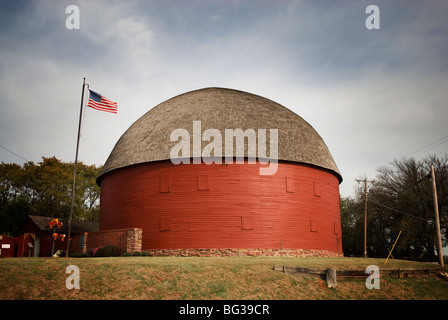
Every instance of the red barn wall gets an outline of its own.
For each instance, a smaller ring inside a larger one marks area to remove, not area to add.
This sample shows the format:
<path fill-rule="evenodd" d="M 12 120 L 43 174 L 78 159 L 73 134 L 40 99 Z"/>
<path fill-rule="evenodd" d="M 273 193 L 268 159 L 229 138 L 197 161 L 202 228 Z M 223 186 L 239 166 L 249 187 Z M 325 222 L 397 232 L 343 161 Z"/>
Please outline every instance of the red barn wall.
<path fill-rule="evenodd" d="M 138 227 L 143 229 L 142 250 L 156 249 L 207 248 L 261 248 L 272 249 L 279 248 L 281 239 L 283 248 L 294 248 L 332 251 L 342 253 L 341 229 L 339 203 L 339 180 L 333 173 L 311 166 L 289 162 L 279 162 L 277 174 L 263 176 L 259 175 L 260 164 L 188 164 L 174 165 L 169 160 L 131 166 L 112 171 L 104 176 L 101 181 L 101 201 L 100 230 Z"/>
<path fill-rule="evenodd" d="M 54 241 L 54 253 L 55 253 L 59 250 L 61 250 L 66 251 L 67 247 L 67 240 L 66 238 L 63 242 L 59 239 L 58 238 L 55 242 L 52 236 L 52 233 L 41 233 L 40 236 L 40 244 L 39 257 L 46 257 L 51 256 L 53 243 Z"/>
<path fill-rule="evenodd" d="M 0 235 L 0 257 L 13 257 L 18 254 L 17 253 L 17 238 L 10 237 L 8 236 Z"/>
<path fill-rule="evenodd" d="M 1 251 L 0 253 L 0 257 L 26 257 L 33 256 L 35 248 L 34 249 L 35 242 L 31 235 L 27 235 L 24 240 L 24 234 L 17 237 L 12 237 L 0 235 L 0 247 Z M 33 244 L 33 248 L 29 248 L 28 242 Z"/>

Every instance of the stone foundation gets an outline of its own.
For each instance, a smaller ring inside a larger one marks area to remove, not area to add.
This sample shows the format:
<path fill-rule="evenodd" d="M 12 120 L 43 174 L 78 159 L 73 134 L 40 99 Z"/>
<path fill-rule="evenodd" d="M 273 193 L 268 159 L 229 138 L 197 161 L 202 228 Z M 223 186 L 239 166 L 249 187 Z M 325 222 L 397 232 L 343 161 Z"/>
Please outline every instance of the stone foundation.
<path fill-rule="evenodd" d="M 283 253 L 283 257 L 343 257 L 342 253 L 333 252 L 322 250 L 287 249 L 279 250 L 281 249 L 159 249 L 155 250 L 143 250 L 149 253 L 150 256 L 171 256 L 194 257 L 258 257 L 256 256 L 265 257 L 281 257 Z"/>

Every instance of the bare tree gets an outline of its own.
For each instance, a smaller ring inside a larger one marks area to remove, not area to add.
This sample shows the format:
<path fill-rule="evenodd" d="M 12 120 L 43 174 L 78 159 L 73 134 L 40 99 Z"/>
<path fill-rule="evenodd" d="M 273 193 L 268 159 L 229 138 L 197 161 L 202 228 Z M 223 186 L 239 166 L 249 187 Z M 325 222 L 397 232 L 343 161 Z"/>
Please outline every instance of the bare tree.
<path fill-rule="evenodd" d="M 435 166 L 436 183 L 438 195 L 438 203 L 443 245 L 447 245 L 448 233 L 448 157 L 438 158 L 433 156 L 419 161 L 412 158 L 403 158 L 392 161 L 389 165 L 378 168 L 374 183 L 368 190 L 368 226 L 367 243 L 369 256 L 384 257 L 388 255 L 398 235 L 402 231 L 393 253 L 394 257 L 408 258 L 422 260 L 434 260 L 436 253 L 436 238 L 433 201 L 430 177 L 430 168 L 431 164 Z M 355 199 L 341 200 L 341 215 L 345 231 L 343 238 L 348 236 L 353 239 L 344 239 L 344 252 L 352 251 L 357 255 L 358 244 L 363 242 L 363 235 L 359 232 L 364 200 L 364 193 L 360 186 Z"/>

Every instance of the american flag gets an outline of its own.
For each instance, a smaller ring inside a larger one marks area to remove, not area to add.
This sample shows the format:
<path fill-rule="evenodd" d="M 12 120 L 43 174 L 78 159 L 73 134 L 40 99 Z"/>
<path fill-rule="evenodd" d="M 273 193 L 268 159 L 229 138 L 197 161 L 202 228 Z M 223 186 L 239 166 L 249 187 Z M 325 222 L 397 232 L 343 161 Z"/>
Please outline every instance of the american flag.
<path fill-rule="evenodd" d="M 89 89 L 90 95 L 89 100 L 87 106 L 97 110 L 109 112 L 117 114 L 117 103 L 109 100 L 100 94 L 93 91 Z"/>

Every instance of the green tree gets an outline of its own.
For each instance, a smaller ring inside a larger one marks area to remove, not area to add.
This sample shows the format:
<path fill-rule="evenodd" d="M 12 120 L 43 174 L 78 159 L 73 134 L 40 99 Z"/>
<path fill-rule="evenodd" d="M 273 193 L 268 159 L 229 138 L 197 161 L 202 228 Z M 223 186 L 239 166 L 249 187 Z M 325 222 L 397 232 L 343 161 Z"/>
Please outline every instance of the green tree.
<path fill-rule="evenodd" d="M 0 211 L 0 234 L 4 234 L 11 235 L 15 232 L 17 227 L 24 221 L 25 217 L 31 213 L 31 207 L 29 202 L 25 198 L 21 197 L 17 197 L 11 201 L 4 207 Z"/>
<path fill-rule="evenodd" d="M 99 209 L 100 189 L 96 183 L 96 178 L 98 177 L 102 167 L 97 167 L 93 165 L 87 166 L 82 163 L 78 163 L 78 172 L 76 194 L 77 192 L 77 214 L 78 218 L 83 220 L 98 221 L 99 219 Z"/>
<path fill-rule="evenodd" d="M 17 225 L 17 217 L 21 217 L 25 214 L 30 214 L 60 218 L 68 218 L 70 212 L 73 181 L 74 164 L 63 162 L 54 157 L 48 158 L 43 157 L 41 162 L 36 163 L 28 162 L 23 165 L 0 163 L 0 223 L 5 223 L 5 230 L 12 230 L 11 225 Z M 102 168 L 94 165 L 85 165 L 81 162 L 78 162 L 76 181 L 76 188 L 73 215 L 73 219 L 99 221 L 99 203 L 100 189 L 95 182 Z M 24 214 L 19 213 L 19 208 L 23 209 Z"/>
<path fill-rule="evenodd" d="M 346 256 L 361 256 L 363 253 L 363 238 L 364 218 L 363 203 L 349 197 L 344 197 L 346 198 L 341 198 L 340 205 L 342 236 L 343 247 L 343 251 Z"/>
<path fill-rule="evenodd" d="M 33 211 L 37 214 L 52 217 L 63 218 L 68 216 L 71 202 L 72 177 L 73 171 L 68 163 L 64 163 L 54 157 L 50 158 L 44 158 L 34 170 L 32 177 L 31 185 L 35 195 L 32 202 L 33 206 Z"/>
<path fill-rule="evenodd" d="M 0 210 L 4 208 L 8 205 L 10 201 L 14 200 L 20 193 L 19 188 L 20 190 L 21 168 L 18 164 L 8 164 L 2 163 L 0 166 Z"/>

